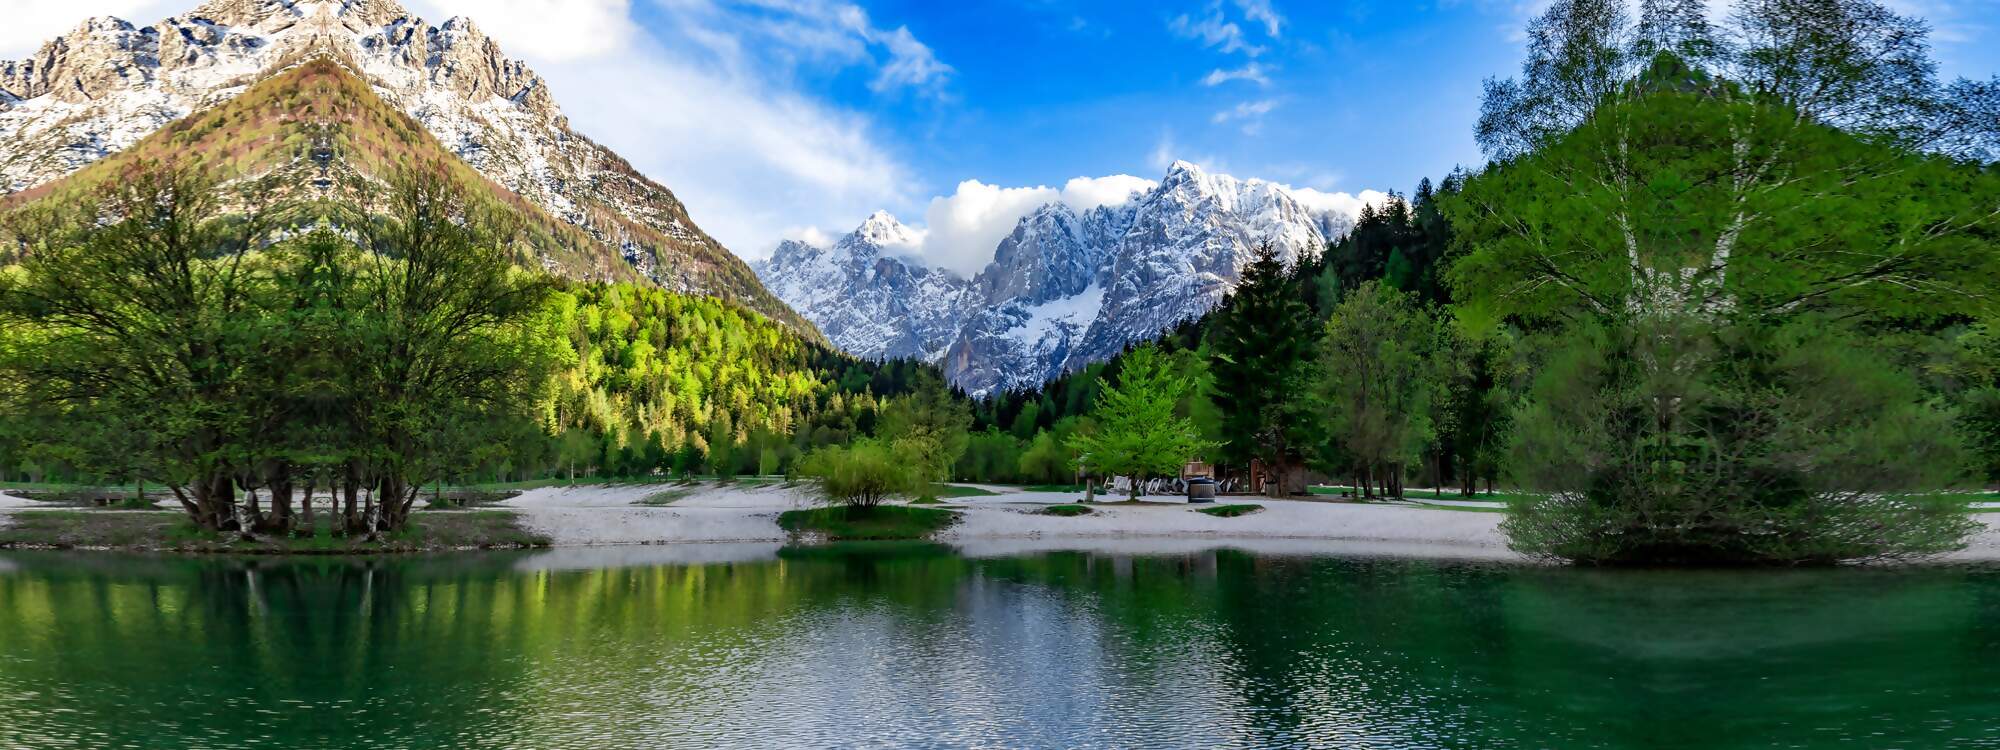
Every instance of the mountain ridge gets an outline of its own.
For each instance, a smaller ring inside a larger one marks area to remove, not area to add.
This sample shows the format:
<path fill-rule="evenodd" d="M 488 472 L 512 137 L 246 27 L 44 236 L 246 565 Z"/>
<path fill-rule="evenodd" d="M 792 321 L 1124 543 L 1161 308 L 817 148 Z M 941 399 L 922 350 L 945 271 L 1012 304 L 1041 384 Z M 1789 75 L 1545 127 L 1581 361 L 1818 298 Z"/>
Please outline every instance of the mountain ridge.
<path fill-rule="evenodd" d="M 1121 201 L 1082 209 L 1061 201 L 1041 205 L 1021 218 L 996 248 L 993 261 L 969 280 L 906 258 L 897 248 L 915 244 L 914 230 L 884 230 L 902 224 L 881 211 L 827 249 L 791 240 L 753 267 L 775 293 L 821 327 L 835 345 L 859 357 L 874 359 L 910 357 L 941 364 L 957 386 L 977 396 L 1036 386 L 1091 363 L 1108 359 L 1126 347 L 1214 309 L 1232 290 L 1257 247 L 1268 242 L 1288 266 L 1317 255 L 1352 227 L 1353 217 L 1332 209 L 1314 209 L 1281 184 L 1210 173 L 1184 160 L 1171 165 L 1162 181 Z M 922 315 L 908 312 L 913 303 L 926 309 Z"/>

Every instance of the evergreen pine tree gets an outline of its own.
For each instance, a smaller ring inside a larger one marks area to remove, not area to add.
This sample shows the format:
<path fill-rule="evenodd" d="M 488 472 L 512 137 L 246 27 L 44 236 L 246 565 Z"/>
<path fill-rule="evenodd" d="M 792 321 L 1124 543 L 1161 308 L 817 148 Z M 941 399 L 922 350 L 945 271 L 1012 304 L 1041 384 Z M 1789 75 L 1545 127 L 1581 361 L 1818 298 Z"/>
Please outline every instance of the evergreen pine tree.
<path fill-rule="evenodd" d="M 1261 247 L 1253 263 L 1248 266 L 1234 295 L 1217 315 L 1210 341 L 1216 405 L 1220 412 L 1226 462 L 1244 465 L 1257 458 L 1283 476 L 1297 463 L 1297 429 L 1301 421 L 1288 418 L 1298 409 L 1290 394 L 1314 341 L 1313 315 L 1270 246 Z"/>

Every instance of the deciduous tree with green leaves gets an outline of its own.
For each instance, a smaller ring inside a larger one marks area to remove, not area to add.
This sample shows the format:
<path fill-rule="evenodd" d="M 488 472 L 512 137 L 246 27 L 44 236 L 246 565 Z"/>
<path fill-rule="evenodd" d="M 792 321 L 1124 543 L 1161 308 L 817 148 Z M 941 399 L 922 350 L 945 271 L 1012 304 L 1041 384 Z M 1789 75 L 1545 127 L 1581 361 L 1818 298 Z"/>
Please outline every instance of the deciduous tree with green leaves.
<path fill-rule="evenodd" d="M 1324 330 L 1319 357 L 1319 376 L 1315 391 L 1321 419 L 1331 426 L 1331 435 L 1354 466 L 1363 496 L 1373 496 L 1377 486 L 1387 496 L 1401 498 L 1406 467 L 1420 458 L 1433 437 L 1432 406 L 1445 396 L 1444 329 L 1414 297 L 1378 281 L 1357 287 L 1334 311 Z"/>
<path fill-rule="evenodd" d="M 1141 484 L 1152 477 L 1177 474 L 1184 464 L 1209 448 L 1192 419 L 1176 412 L 1193 383 L 1174 372 L 1156 346 L 1148 344 L 1126 355 L 1116 384 L 1104 383 L 1091 413 L 1097 429 L 1072 436 L 1070 445 L 1093 472 L 1131 478 L 1131 499 L 1137 500 Z"/>
<path fill-rule="evenodd" d="M 922 500 L 935 500 L 935 484 L 948 479 L 952 468 L 967 449 L 972 421 L 971 409 L 965 399 L 956 396 L 939 376 L 925 371 L 917 379 L 914 389 L 908 396 L 891 401 L 882 414 L 877 430 L 914 466 L 923 484 L 918 492 Z"/>

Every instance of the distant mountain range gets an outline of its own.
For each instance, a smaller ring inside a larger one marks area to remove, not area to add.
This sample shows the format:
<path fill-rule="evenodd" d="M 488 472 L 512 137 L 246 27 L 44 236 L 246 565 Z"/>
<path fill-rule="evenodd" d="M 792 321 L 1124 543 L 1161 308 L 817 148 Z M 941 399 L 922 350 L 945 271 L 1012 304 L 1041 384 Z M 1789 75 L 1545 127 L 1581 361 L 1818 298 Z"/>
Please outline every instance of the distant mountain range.
<path fill-rule="evenodd" d="M 193 11 L 144 28 L 116 18 L 95 18 L 45 45 L 29 59 L 0 63 L 0 207 L 19 205 L 72 191 L 113 172 L 98 162 L 164 157 L 199 160 L 240 177 L 277 177 L 290 189 L 365 198 L 397 162 L 443 159 L 470 167 L 463 178 L 488 200 L 518 212 L 528 227 L 532 259 L 553 271 L 581 278 L 647 278 L 672 291 L 723 296 L 817 336 L 811 326 L 761 285 L 747 265 L 698 228 L 674 193 L 642 176 L 625 160 L 573 130 L 544 81 L 524 64 L 509 58 L 467 18 L 431 26 L 391 0 L 211 0 Z"/>
<path fill-rule="evenodd" d="M 1064 202 L 1049 203 L 1028 214 L 996 248 L 993 262 L 970 280 L 906 258 L 902 250 L 917 243 L 917 235 L 887 213 L 875 213 L 855 232 L 824 248 L 790 240 L 754 267 L 769 289 L 817 325 L 837 347 L 865 358 L 916 358 L 941 364 L 953 382 L 976 396 L 1035 386 L 1090 363 L 1105 360 L 1131 345 L 1211 310 L 1232 291 L 1258 246 L 1269 242 L 1287 264 L 1315 256 L 1352 228 L 1352 215 L 1313 209 L 1280 184 L 1207 173 L 1193 164 L 1178 162 L 1153 189 L 1133 193 L 1125 201 L 1081 211 Z"/>

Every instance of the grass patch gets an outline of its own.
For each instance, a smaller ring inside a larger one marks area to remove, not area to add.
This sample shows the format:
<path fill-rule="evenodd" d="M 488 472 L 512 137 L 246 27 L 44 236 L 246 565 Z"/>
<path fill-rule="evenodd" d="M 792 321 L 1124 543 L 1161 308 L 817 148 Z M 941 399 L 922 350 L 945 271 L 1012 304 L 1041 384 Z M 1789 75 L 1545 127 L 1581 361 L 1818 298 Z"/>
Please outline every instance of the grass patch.
<path fill-rule="evenodd" d="M 181 514 L 167 512 L 145 513 L 114 513 L 70 511 L 13 512 L 9 523 L 0 527 L 0 548 L 53 549 L 98 548 L 138 549 L 157 544 L 177 544 L 193 540 L 195 529 Z"/>
<path fill-rule="evenodd" d="M 446 490 L 442 495 L 434 494 L 425 497 L 427 510 L 455 510 L 491 506 L 518 496 L 523 492 L 516 490 Z"/>
<path fill-rule="evenodd" d="M 670 505 L 693 495 L 695 490 L 687 488 L 681 488 L 652 493 L 634 503 L 634 505 L 653 506 L 663 506 Z"/>
<path fill-rule="evenodd" d="M 941 505 L 946 504 L 944 500 L 936 497 L 921 497 L 916 499 L 909 501 L 908 505 L 921 506 Z"/>
<path fill-rule="evenodd" d="M 1468 498 L 1455 490 L 1434 491 L 1429 489 L 1415 489 L 1405 488 L 1405 499 L 1414 501 L 1439 500 L 1496 502 L 1509 503 L 1524 499 L 1538 499 L 1543 496 L 1537 494 L 1514 491 L 1502 491 L 1491 493 L 1480 492 Z M 1308 489 L 1310 495 L 1339 497 L 1354 493 L 1354 488 L 1339 486 L 1315 486 Z M 1375 500 L 1383 500 L 1388 498 L 1378 496 Z"/>
<path fill-rule="evenodd" d="M 1506 513 L 1507 509 L 1503 507 L 1485 507 L 1416 502 L 1415 504 L 1425 509 L 1464 512 L 1487 513 Z"/>
<path fill-rule="evenodd" d="M 934 488 L 936 497 L 945 498 L 993 497 L 1001 494 L 984 489 L 975 487 L 949 485 L 939 485 Z"/>
<path fill-rule="evenodd" d="M 0 549 L 93 549 L 263 555 L 348 555 L 429 552 L 475 549 L 525 549 L 549 546 L 550 540 L 523 529 L 516 514 L 502 511 L 429 512 L 415 516 L 404 529 L 371 542 L 362 537 L 336 537 L 329 526 L 321 526 L 295 536 L 264 535 L 248 542 L 236 534 L 211 532 L 197 527 L 178 512 L 127 512 L 35 511 L 13 513 L 8 524 L 0 527 Z"/>
<path fill-rule="evenodd" d="M 959 522 L 959 514 L 946 510 L 905 506 L 884 505 L 866 510 L 835 507 L 789 511 L 781 514 L 777 520 L 781 528 L 795 534 L 812 533 L 821 535 L 832 541 L 897 540 L 922 540 Z"/>
<path fill-rule="evenodd" d="M 1049 485 L 1030 485 L 1022 488 L 1025 492 L 1046 493 L 1084 493 L 1087 488 L 1082 484 L 1067 485 L 1051 484 Z"/>
<path fill-rule="evenodd" d="M 1040 514 L 1062 517 L 1076 517 L 1095 513 L 1091 507 L 1080 504 L 1067 504 L 1050 506 L 1039 511 Z"/>
<path fill-rule="evenodd" d="M 1247 504 L 1231 504 L 1200 508 L 1196 512 L 1219 518 L 1234 518 L 1261 512 L 1265 509 L 1262 505 Z"/>

